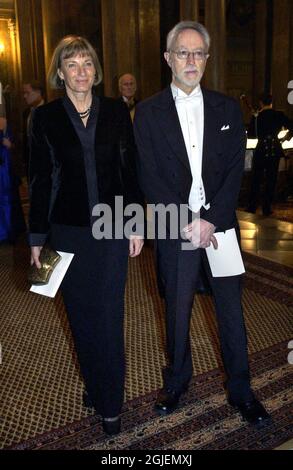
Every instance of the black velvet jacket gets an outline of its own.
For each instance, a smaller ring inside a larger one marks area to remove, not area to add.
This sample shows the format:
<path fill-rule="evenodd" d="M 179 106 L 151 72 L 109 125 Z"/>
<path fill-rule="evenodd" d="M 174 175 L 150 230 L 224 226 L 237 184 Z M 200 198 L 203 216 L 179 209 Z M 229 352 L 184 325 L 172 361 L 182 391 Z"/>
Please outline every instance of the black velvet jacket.
<path fill-rule="evenodd" d="M 43 243 L 49 231 L 50 223 L 84 227 L 91 224 L 85 168 L 82 146 L 71 121 L 60 98 L 36 109 L 33 120 L 30 162 L 30 199 L 31 203 L 29 218 L 30 245 L 38 245 Z M 142 203 L 141 194 L 137 184 L 135 165 L 136 154 L 131 122 L 128 110 L 125 104 L 110 98 L 100 97 L 95 139 L 95 163 L 99 196 L 99 203 L 108 203 L 113 209 L 116 195 L 124 196 L 124 205 L 131 203 Z"/>

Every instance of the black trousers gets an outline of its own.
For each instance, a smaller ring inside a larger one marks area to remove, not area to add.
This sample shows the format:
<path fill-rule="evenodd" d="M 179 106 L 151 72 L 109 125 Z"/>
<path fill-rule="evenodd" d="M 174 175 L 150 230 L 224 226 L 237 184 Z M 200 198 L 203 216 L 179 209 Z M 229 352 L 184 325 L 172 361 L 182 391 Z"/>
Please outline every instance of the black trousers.
<path fill-rule="evenodd" d="M 181 240 L 158 240 L 158 260 L 160 264 L 160 270 L 165 280 L 165 285 L 167 348 L 169 364 L 163 372 L 165 387 L 181 392 L 188 383 L 193 373 L 189 331 L 191 314 L 196 286 L 198 281 L 201 259 L 210 283 L 215 302 L 215 306 L 223 361 L 227 377 L 226 387 L 229 395 L 233 401 L 243 401 L 251 399 L 253 395 L 250 386 L 246 331 L 243 316 L 241 301 L 241 276 L 213 278 L 208 263 L 205 250 L 201 249 L 185 251 L 181 250 Z"/>
<path fill-rule="evenodd" d="M 53 225 L 51 236 L 51 245 L 56 249 L 74 253 L 75 255 L 61 285 L 61 289 L 71 329 L 80 367 L 88 394 L 98 413 L 105 417 L 117 416 L 121 410 L 124 398 L 124 379 L 125 375 L 124 354 L 124 333 L 123 328 L 124 306 L 124 295 L 128 258 L 128 240 L 95 240 L 92 236 L 90 228 L 71 227 L 62 225 Z"/>
<path fill-rule="evenodd" d="M 249 209 L 255 211 L 258 205 L 259 195 L 262 181 L 264 178 L 264 190 L 262 202 L 263 213 L 268 214 L 271 210 L 271 205 L 273 201 L 277 180 L 280 157 L 265 156 L 261 151 L 256 151 L 253 159 L 252 172 L 252 177 L 250 194 L 249 199 Z"/>

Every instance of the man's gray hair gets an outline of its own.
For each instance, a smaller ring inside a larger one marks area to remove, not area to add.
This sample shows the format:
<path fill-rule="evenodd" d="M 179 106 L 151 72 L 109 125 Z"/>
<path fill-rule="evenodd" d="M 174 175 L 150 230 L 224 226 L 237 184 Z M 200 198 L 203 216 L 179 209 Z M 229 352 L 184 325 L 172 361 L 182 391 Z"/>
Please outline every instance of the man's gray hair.
<path fill-rule="evenodd" d="M 173 27 L 173 29 L 168 33 L 167 38 L 167 52 L 171 51 L 176 41 L 179 34 L 183 31 L 187 29 L 191 29 L 196 31 L 201 35 L 205 45 L 205 52 L 208 52 L 210 45 L 211 40 L 208 32 L 206 28 L 201 24 L 197 22 L 193 21 L 181 21 Z"/>

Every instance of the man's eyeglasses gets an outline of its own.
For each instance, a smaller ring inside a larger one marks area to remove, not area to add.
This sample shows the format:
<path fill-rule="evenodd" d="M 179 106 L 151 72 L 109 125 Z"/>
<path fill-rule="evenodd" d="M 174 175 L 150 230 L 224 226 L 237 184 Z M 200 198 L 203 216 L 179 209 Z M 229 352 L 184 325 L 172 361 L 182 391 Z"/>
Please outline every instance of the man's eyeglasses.
<path fill-rule="evenodd" d="M 209 54 L 204 52 L 201 50 L 194 51 L 192 52 L 185 50 L 177 50 L 179 51 L 172 50 L 176 55 L 178 59 L 183 60 L 185 60 L 189 59 L 190 56 L 192 56 L 193 60 L 203 61 L 209 57 Z"/>

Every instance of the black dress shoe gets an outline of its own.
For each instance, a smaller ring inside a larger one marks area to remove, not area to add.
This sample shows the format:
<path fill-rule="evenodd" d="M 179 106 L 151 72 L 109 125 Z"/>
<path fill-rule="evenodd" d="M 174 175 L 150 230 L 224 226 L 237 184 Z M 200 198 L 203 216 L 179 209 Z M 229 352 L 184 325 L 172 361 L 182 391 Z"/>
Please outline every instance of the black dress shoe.
<path fill-rule="evenodd" d="M 171 413 L 177 408 L 181 394 L 181 392 L 173 391 L 175 390 L 166 389 L 162 389 L 159 393 L 154 408 L 157 413 L 161 415 L 166 415 Z"/>
<path fill-rule="evenodd" d="M 258 426 L 261 426 L 271 420 L 270 416 L 263 406 L 256 398 L 246 402 L 241 402 L 237 403 L 233 402 L 230 398 L 228 401 L 230 405 L 237 409 L 241 414 L 243 419 L 247 421 L 250 424 Z"/>
<path fill-rule="evenodd" d="M 103 417 L 102 423 L 103 429 L 106 434 L 111 436 L 119 433 L 121 429 L 121 419 L 120 417 L 116 417 L 118 418 L 114 420 L 110 420 L 110 421 L 104 418 Z"/>

